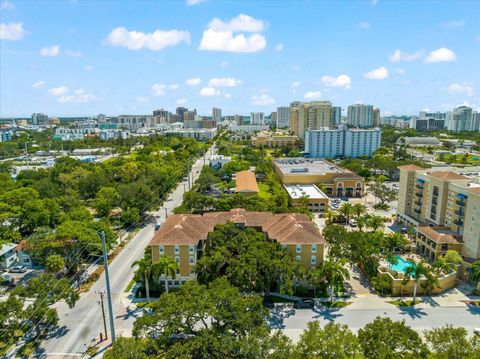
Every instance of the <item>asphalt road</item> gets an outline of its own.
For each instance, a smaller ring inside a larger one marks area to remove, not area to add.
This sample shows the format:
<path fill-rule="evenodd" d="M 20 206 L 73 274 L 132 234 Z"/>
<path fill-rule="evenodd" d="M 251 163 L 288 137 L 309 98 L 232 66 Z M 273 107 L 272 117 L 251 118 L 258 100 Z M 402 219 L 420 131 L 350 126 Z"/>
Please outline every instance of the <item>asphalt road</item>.
<path fill-rule="evenodd" d="M 307 327 L 307 323 L 311 321 L 320 321 L 322 326 L 330 322 L 348 325 L 351 330 L 356 331 L 375 319 L 377 316 L 384 317 L 388 317 L 394 320 L 405 320 L 406 324 L 410 326 L 417 331 L 421 331 L 450 324 L 454 326 L 466 328 L 468 332 L 472 333 L 474 328 L 480 327 L 480 308 L 450 307 L 414 308 L 408 308 L 400 309 L 393 306 L 391 309 L 349 309 L 348 307 L 341 309 L 316 309 L 315 311 L 308 309 L 296 310 L 289 315 L 285 313 L 283 316 L 279 315 L 273 315 L 271 319 L 271 324 L 272 328 L 283 330 L 284 334 L 296 341 L 299 337 L 302 331 Z"/>
<path fill-rule="evenodd" d="M 105 291 L 105 278 L 103 274 L 87 293 L 83 294 L 72 310 L 63 302 L 56 304 L 60 320 L 58 325 L 59 329 L 43 342 L 35 358 L 76 358 L 81 357 L 88 347 L 98 340 L 100 334 L 103 330 L 103 322 L 100 305 L 98 304 L 100 291 Z M 132 265 L 135 261 L 143 256 L 144 250 L 154 234 L 154 224 L 149 224 L 138 231 L 116 258 L 112 261 L 109 267 L 115 322 L 121 325 L 122 319 L 116 314 L 123 310 L 121 301 L 124 290 L 132 279 L 134 272 Z M 157 216 L 157 222 L 161 223 L 165 222 L 165 208 L 170 215 L 173 209 L 181 204 L 185 188 L 188 190 L 188 184 L 184 181 L 178 184 L 176 188 L 165 202 L 163 207 L 153 214 Z M 204 163 L 204 158 L 199 158 L 192 167 L 191 174 L 196 181 Z M 216 154 L 216 149 L 212 148 L 207 153 L 205 157 L 207 163 L 210 156 Z M 107 312 L 107 304 L 105 300 L 105 309 Z M 108 326 L 108 332 L 110 337 L 110 331 Z"/>

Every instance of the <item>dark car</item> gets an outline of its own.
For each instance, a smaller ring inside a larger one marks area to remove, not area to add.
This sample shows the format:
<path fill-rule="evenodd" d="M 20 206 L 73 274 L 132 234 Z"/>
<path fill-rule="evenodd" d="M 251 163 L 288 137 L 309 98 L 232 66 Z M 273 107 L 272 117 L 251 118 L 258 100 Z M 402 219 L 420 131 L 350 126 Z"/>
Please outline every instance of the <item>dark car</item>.
<path fill-rule="evenodd" d="M 28 270 L 27 269 L 25 266 L 19 265 L 14 265 L 16 266 L 12 266 L 9 270 L 9 272 L 14 273 L 24 273 Z"/>
<path fill-rule="evenodd" d="M 273 302 L 266 300 L 263 301 L 263 306 L 270 309 L 273 309 L 275 306 Z"/>
<path fill-rule="evenodd" d="M 161 225 L 160 224 L 156 224 L 155 227 L 155 231 L 158 231 L 160 229 Z"/>
<path fill-rule="evenodd" d="M 297 301 L 295 301 L 293 307 L 296 309 L 305 309 L 314 308 L 314 305 L 315 303 L 313 299 L 302 299 Z"/>

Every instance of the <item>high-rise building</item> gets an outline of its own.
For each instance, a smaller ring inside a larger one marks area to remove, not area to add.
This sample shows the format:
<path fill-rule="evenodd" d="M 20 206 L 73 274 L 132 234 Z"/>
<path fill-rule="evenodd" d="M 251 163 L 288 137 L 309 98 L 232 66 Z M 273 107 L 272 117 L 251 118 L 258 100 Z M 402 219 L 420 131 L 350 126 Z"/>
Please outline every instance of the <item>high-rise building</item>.
<path fill-rule="evenodd" d="M 341 107 L 339 106 L 336 106 L 332 107 L 332 119 L 331 121 L 333 126 L 336 126 L 340 124 L 341 122 Z"/>
<path fill-rule="evenodd" d="M 153 115 L 155 118 L 155 123 L 157 124 L 166 123 L 170 122 L 170 112 L 167 110 L 162 109 L 158 109 L 153 111 Z"/>
<path fill-rule="evenodd" d="M 290 118 L 289 122 L 290 132 L 298 136 L 299 136 L 299 107 L 301 103 L 302 102 L 292 102 L 290 105 Z"/>
<path fill-rule="evenodd" d="M 480 130 L 480 112 L 474 111 L 472 113 L 471 129 L 469 130 L 479 132 Z"/>
<path fill-rule="evenodd" d="M 314 101 L 312 102 L 302 103 L 299 105 L 298 126 L 298 135 L 301 140 L 305 139 L 305 132 L 308 130 L 315 130 L 323 128 L 332 126 L 332 106 L 331 102 L 327 101 Z"/>
<path fill-rule="evenodd" d="M 278 117 L 277 112 L 273 111 L 272 113 L 271 111 L 270 118 L 270 123 L 274 124 L 277 128 L 278 126 Z"/>
<path fill-rule="evenodd" d="M 373 111 L 373 126 L 375 127 L 379 127 L 381 124 L 381 120 L 380 109 L 378 108 L 374 108 Z"/>
<path fill-rule="evenodd" d="M 184 113 L 188 111 L 188 108 L 182 107 L 177 107 L 176 109 L 176 113 L 180 118 L 181 121 L 185 120 L 184 119 Z"/>
<path fill-rule="evenodd" d="M 262 112 L 252 112 L 250 115 L 250 124 L 261 125 L 265 124 L 264 123 L 264 113 Z"/>
<path fill-rule="evenodd" d="M 470 131 L 472 126 L 472 121 L 473 113 L 472 108 L 465 106 L 461 106 L 454 109 L 453 113 L 448 113 L 447 117 L 448 119 L 448 130 L 455 132 Z"/>
<path fill-rule="evenodd" d="M 194 111 L 187 111 L 183 112 L 183 121 L 191 121 L 195 120 L 196 113 L 195 109 Z"/>
<path fill-rule="evenodd" d="M 48 122 L 48 117 L 46 114 L 40 113 L 33 113 L 31 117 L 33 126 L 34 125 L 46 125 Z"/>
<path fill-rule="evenodd" d="M 374 123 L 373 114 L 373 105 L 356 104 L 348 106 L 347 123 L 350 127 L 363 128 L 368 128 L 373 127 Z"/>
<path fill-rule="evenodd" d="M 282 106 L 277 108 L 277 128 L 285 128 L 289 127 L 290 123 L 290 107 Z"/>
<path fill-rule="evenodd" d="M 365 129 L 350 129 L 343 125 L 336 128 L 325 128 L 317 130 L 307 130 L 305 136 L 305 151 L 310 157 L 323 158 L 348 157 L 361 157 L 365 156 L 370 157 L 380 147 L 381 139 L 381 131 L 379 128 Z"/>
<path fill-rule="evenodd" d="M 222 110 L 219 108 L 214 108 L 216 107 L 212 108 L 212 120 L 216 122 L 221 122 L 222 118 Z"/>

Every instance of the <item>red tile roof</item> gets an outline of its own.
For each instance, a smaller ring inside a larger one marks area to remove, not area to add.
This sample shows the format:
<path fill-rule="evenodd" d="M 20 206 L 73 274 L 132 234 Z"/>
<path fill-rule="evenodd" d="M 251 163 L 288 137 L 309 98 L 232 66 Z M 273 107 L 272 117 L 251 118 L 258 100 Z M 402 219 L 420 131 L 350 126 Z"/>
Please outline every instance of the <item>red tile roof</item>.
<path fill-rule="evenodd" d="M 411 164 L 409 165 L 405 165 L 397 167 L 401 170 L 411 171 L 422 170 L 423 168 L 416 165 Z"/>
<path fill-rule="evenodd" d="M 310 220 L 306 215 L 295 213 L 275 214 L 268 212 L 248 212 L 243 209 L 234 209 L 229 212 L 212 212 L 201 215 L 189 214 L 171 215 L 156 233 L 150 243 L 150 245 L 172 245 L 176 244 L 181 245 L 196 245 L 201 240 L 206 240 L 209 232 L 213 231 L 215 225 L 230 222 L 242 224 L 246 227 L 255 227 L 267 234 L 268 238 L 282 244 L 325 244 L 325 240 L 316 226 Z"/>
<path fill-rule="evenodd" d="M 461 175 L 455 172 L 448 171 L 444 172 L 442 171 L 438 171 L 440 172 L 433 172 L 429 173 L 429 176 L 445 180 L 471 180 L 471 178 Z"/>
<path fill-rule="evenodd" d="M 257 183 L 256 178 L 254 173 L 249 171 L 241 171 L 236 173 L 236 187 L 235 192 L 240 193 L 248 193 L 253 192 L 258 194 L 259 190 Z"/>
<path fill-rule="evenodd" d="M 437 243 L 462 243 L 455 237 L 455 232 L 451 231 L 449 227 L 438 227 L 422 226 L 417 227 L 417 231 Z"/>

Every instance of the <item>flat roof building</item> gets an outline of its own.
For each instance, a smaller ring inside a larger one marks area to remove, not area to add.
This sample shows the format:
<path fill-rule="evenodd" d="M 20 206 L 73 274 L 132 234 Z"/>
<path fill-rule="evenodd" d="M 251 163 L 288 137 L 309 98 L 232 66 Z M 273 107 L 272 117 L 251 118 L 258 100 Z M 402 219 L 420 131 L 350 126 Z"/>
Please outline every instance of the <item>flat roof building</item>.
<path fill-rule="evenodd" d="M 283 185 L 289 195 L 292 206 L 297 207 L 307 206 L 311 211 L 316 212 L 322 212 L 328 209 L 328 204 L 329 200 L 327 195 L 320 190 L 316 185 L 312 184 L 296 184 L 292 185 Z"/>

